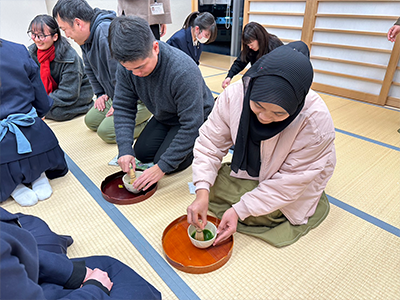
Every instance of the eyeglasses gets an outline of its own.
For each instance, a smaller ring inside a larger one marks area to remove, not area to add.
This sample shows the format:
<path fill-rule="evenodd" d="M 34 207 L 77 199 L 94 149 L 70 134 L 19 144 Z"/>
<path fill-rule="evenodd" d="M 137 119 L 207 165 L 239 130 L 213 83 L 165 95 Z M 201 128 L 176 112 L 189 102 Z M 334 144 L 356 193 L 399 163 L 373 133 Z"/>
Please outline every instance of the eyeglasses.
<path fill-rule="evenodd" d="M 43 35 L 45 34 L 36 34 L 30 31 L 27 32 L 27 33 L 29 37 L 33 40 L 38 39 L 41 41 L 44 41 L 48 36 L 52 36 L 54 34 Z"/>

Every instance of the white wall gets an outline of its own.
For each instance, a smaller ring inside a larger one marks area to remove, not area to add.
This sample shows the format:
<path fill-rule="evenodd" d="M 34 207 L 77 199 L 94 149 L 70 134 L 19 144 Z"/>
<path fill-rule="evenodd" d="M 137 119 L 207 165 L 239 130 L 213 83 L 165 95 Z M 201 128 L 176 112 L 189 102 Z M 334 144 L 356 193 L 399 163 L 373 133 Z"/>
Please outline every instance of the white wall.
<path fill-rule="evenodd" d="M 34 17 L 39 14 L 47 14 L 46 1 L 44 0 L 0 0 L 0 37 L 4 39 L 23 44 L 28 45 L 32 43 L 30 39 L 26 34 L 29 24 Z"/>
<path fill-rule="evenodd" d="M 177 31 L 181 29 L 184 22 L 187 16 L 192 12 L 191 9 L 191 1 L 187 0 L 170 0 L 171 5 L 172 17 L 172 24 L 167 25 L 167 32 L 165 36 L 161 39 L 165 41 Z"/>
<path fill-rule="evenodd" d="M 58 0 L 0 0 L 0 37 L 4 39 L 23 44 L 27 46 L 32 43 L 26 33 L 29 24 L 34 17 L 39 14 L 52 14 L 52 8 Z M 171 0 L 172 20 L 172 24 L 167 25 L 167 33 L 161 40 L 166 41 L 172 34 L 180 29 L 187 15 L 191 13 L 191 1 L 187 0 Z M 112 10 L 116 11 L 117 7 L 117 0 L 87 0 L 88 2 L 93 8 L 98 7 L 104 9 Z M 79 47 L 72 41 L 74 48 L 78 49 Z"/>

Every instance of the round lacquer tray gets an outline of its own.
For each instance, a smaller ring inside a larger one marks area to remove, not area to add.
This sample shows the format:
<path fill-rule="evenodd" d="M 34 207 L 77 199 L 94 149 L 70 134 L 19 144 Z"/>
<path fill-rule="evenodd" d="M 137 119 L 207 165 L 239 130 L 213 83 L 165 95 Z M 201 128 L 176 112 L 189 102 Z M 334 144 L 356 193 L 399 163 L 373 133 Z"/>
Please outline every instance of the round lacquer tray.
<path fill-rule="evenodd" d="M 144 201 L 150 197 L 154 194 L 157 188 L 157 183 L 153 184 L 147 191 L 143 191 L 137 194 L 134 194 L 125 189 L 123 183 L 122 178 L 125 174 L 122 170 L 109 176 L 105 178 L 101 185 L 101 189 L 103 197 L 109 202 L 111 203 L 123 205 L 132 204 Z"/>
<path fill-rule="evenodd" d="M 191 242 L 188 235 L 187 230 L 189 226 L 186 214 L 173 221 L 163 232 L 162 241 L 163 249 L 168 262 L 174 267 L 182 271 L 189 273 L 199 274 L 211 272 L 223 266 L 228 261 L 231 256 L 234 242 L 232 236 L 219 245 L 210 247 L 205 249 L 200 249 L 194 246 Z M 216 218 L 211 216 L 207 216 L 208 221 L 214 223 L 217 227 L 220 221 Z"/>

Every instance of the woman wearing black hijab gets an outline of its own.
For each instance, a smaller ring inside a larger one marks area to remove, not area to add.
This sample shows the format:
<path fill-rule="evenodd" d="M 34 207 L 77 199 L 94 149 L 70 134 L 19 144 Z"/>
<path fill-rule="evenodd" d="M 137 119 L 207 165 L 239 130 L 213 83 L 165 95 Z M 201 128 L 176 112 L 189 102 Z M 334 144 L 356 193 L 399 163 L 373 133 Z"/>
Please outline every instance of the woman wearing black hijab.
<path fill-rule="evenodd" d="M 207 209 L 215 213 L 221 220 L 215 245 L 224 240 L 237 231 L 258 237 L 277 247 L 289 245 L 320 224 L 329 213 L 329 203 L 324 193 L 324 189 L 333 172 L 336 161 L 334 142 L 335 134 L 331 116 L 324 102 L 310 87 L 312 83 L 313 71 L 307 46 L 302 42 L 298 41 L 279 47 L 261 58 L 250 68 L 241 81 L 231 85 L 220 95 L 209 118 L 200 129 L 200 134 L 194 147 L 193 180 L 196 187 L 196 199 L 188 208 L 188 222 L 203 229 L 206 222 Z M 235 149 L 231 163 L 220 164 L 223 158 L 234 143 Z"/>

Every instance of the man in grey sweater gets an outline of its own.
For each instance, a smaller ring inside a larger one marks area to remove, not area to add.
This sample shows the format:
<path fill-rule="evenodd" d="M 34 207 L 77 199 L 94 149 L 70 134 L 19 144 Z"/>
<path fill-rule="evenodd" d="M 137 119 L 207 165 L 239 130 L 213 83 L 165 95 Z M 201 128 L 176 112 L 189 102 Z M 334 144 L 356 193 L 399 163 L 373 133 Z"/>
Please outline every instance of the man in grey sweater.
<path fill-rule="evenodd" d="M 135 188 L 145 190 L 161 179 L 164 175 L 185 169 L 191 164 L 193 157 L 192 151 L 199 128 L 207 118 L 213 107 L 214 99 L 197 66 L 192 59 L 183 52 L 160 41 L 156 41 L 147 22 L 139 17 L 117 17 L 111 22 L 109 34 L 109 43 L 112 56 L 120 62 L 117 70 L 114 100 L 114 121 L 119 152 L 118 162 L 124 172 L 128 172 L 131 165 L 135 169 L 135 157 L 144 163 L 155 162 L 154 166 L 146 170 L 134 183 Z M 145 129 L 137 140 L 133 149 L 133 131 L 135 126 L 136 106 L 138 99 L 142 101 L 153 115 Z"/>

